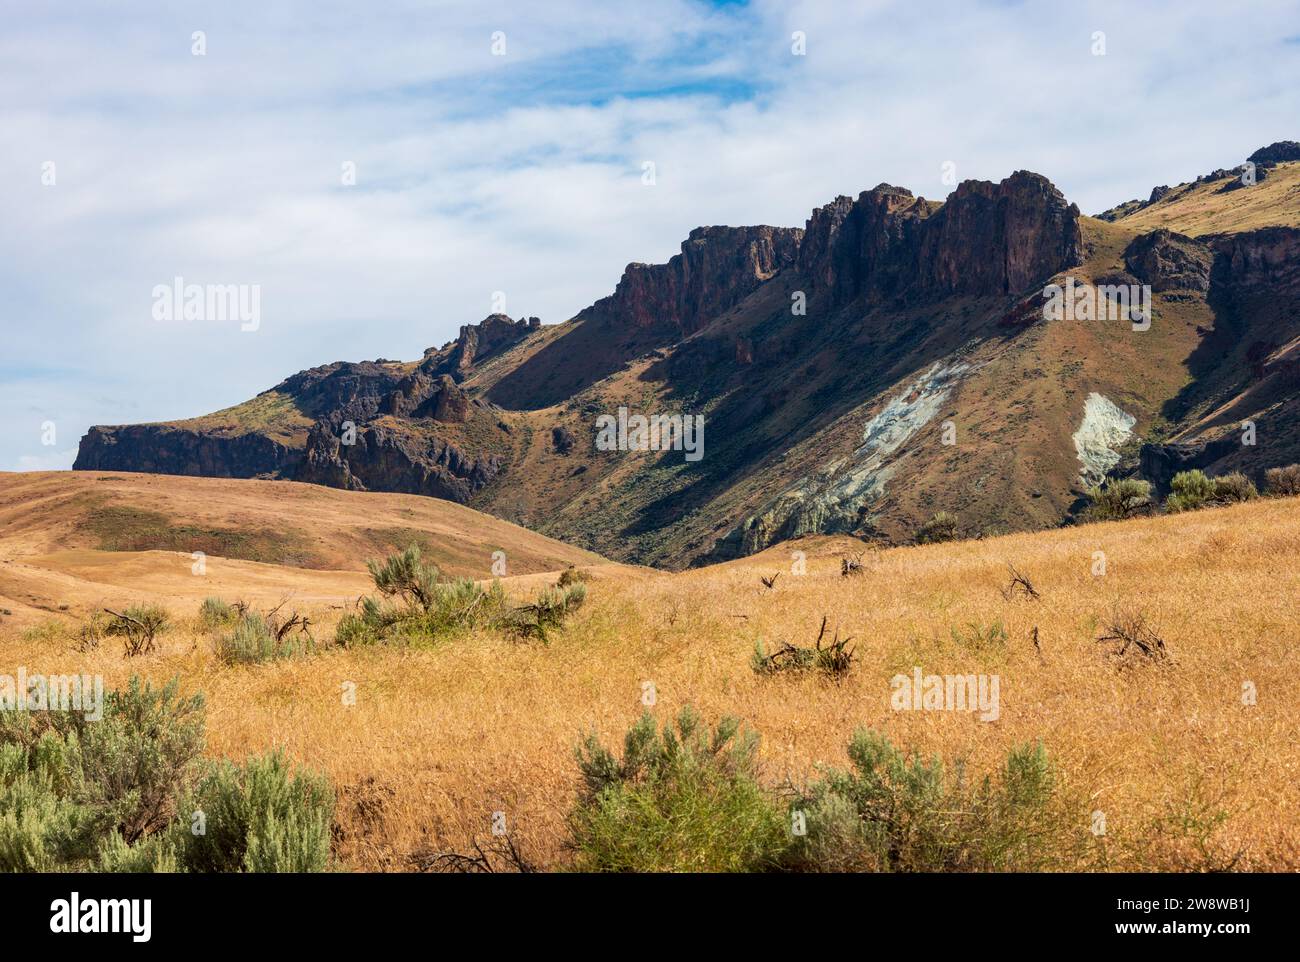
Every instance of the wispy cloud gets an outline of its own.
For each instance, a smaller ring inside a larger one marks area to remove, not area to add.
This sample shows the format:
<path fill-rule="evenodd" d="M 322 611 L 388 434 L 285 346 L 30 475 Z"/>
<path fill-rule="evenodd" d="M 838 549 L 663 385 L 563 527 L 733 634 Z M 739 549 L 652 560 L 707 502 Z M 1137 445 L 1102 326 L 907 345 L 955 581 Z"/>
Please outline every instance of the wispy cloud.
<path fill-rule="evenodd" d="M 592 3 L 281 3 L 234 0 L 219 6 L 83 4 L 76 13 L 41 2 L 10 4 L 0 46 L 1 194 L 8 224 L 0 242 L 0 277 L 7 295 L 0 397 L 13 415 L 0 422 L 0 467 L 70 462 L 69 445 L 90 423 L 182 418 L 238 402 L 299 368 L 341 358 L 412 357 L 489 312 L 493 291 L 505 291 L 508 311 L 561 321 L 611 289 L 627 261 L 666 259 L 693 225 L 719 223 L 801 224 L 813 206 L 886 180 L 942 198 L 941 165 L 953 160 L 960 177 L 1000 178 L 1020 167 L 1044 172 L 1088 212 L 1238 160 L 1260 144 L 1295 135 L 1297 45 L 1266 25 L 1296 23 L 1296 2 L 1259 3 L 1250 17 L 1222 17 L 1216 5 L 1047 4 L 658 3 L 651 9 Z M 255 334 L 215 322 L 153 322 L 149 292 L 177 275 L 199 282 L 261 285 L 263 324 Z M 58 423 L 57 454 L 41 444 L 40 424 Z M 191 55 L 193 32 L 205 31 L 206 56 Z M 341 184 L 341 165 L 356 163 L 357 185 Z M 1092 56 L 1094 32 L 1105 32 L 1106 56 Z M 56 185 L 41 184 L 44 162 L 55 162 Z M 642 185 L 643 163 L 655 163 L 656 186 Z M 806 56 L 791 53 L 795 30 L 806 37 Z M 505 56 L 493 55 L 495 32 L 504 33 Z"/>

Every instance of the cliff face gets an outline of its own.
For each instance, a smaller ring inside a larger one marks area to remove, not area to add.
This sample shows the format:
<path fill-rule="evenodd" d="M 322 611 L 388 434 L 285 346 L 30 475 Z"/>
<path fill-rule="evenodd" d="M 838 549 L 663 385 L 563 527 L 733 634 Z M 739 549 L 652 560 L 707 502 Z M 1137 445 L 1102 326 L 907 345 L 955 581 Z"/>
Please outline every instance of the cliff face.
<path fill-rule="evenodd" d="M 1263 292 L 1275 297 L 1300 295 L 1300 228 L 1270 227 L 1258 230 L 1228 235 L 1217 240 L 1213 283 L 1224 291 L 1238 296 L 1254 292 Z"/>
<path fill-rule="evenodd" d="M 250 433 L 233 436 L 206 433 L 165 425 L 132 425 L 116 427 L 95 426 L 82 438 L 73 470 L 128 471 L 230 478 L 250 478 L 262 475 L 277 476 L 291 474 L 301 457 L 301 452 L 260 434 Z"/>
<path fill-rule="evenodd" d="M 1213 258 L 1212 252 L 1204 244 L 1172 231 L 1161 229 L 1138 237 L 1129 244 L 1124 253 L 1126 266 L 1139 280 L 1150 285 L 1154 293 L 1175 290 L 1189 290 L 1204 293 L 1209 289 L 1210 274 Z"/>
<path fill-rule="evenodd" d="M 939 509 L 957 514 L 972 529 L 1059 525 L 1079 503 L 1079 434 L 1087 424 L 1086 397 L 1117 398 L 1136 438 L 1159 421 L 1169 442 L 1142 450 L 1140 469 L 1160 485 L 1184 467 L 1250 471 L 1300 459 L 1300 332 L 1300 226 L 1262 227 L 1260 195 L 1208 181 L 1158 200 L 1159 224 L 1120 212 L 1105 226 L 1083 217 L 1046 178 L 1022 170 L 999 182 L 963 182 L 940 204 L 888 183 L 812 210 L 804 228 L 701 227 L 666 264 L 629 264 L 613 291 L 562 325 L 540 331 L 540 320 L 492 314 L 415 362 L 337 362 L 298 373 L 244 405 L 187 422 L 90 430 L 75 467 L 237 477 L 272 476 L 359 490 L 407 492 L 458 501 L 620 558 L 677 567 L 816 532 L 849 532 L 899 542 Z M 1098 284 L 1150 283 L 1157 336 L 1135 336 L 1127 325 L 1041 324 L 1042 285 L 1077 266 Z M 673 449 L 631 456 L 597 447 L 595 425 L 622 407 L 639 414 L 698 415 L 707 419 L 707 448 L 698 462 Z M 1285 202 L 1295 173 L 1284 159 L 1263 187 Z M 1206 231 L 1206 208 L 1235 217 L 1240 229 Z M 1240 423 L 1258 422 L 1260 445 L 1241 444 Z M 791 309 L 791 291 L 807 295 L 804 313 Z M 1174 203 L 1191 190 L 1183 222 Z M 1140 467 L 1128 454 L 1118 471 Z"/>
<path fill-rule="evenodd" d="M 1187 408 L 1204 419 L 1172 442 L 1143 445 L 1140 455 L 1140 471 L 1163 490 L 1176 472 L 1196 468 L 1216 475 L 1239 470 L 1256 477 L 1264 468 L 1300 460 L 1300 228 L 1271 227 L 1211 238 L 1204 244 L 1162 230 L 1137 238 L 1130 246 L 1143 277 L 1157 291 L 1200 284 L 1216 313 L 1216 327 L 1193 360 L 1193 369 L 1205 369 L 1204 386 L 1190 388 Z M 1242 444 L 1242 425 L 1254 423 L 1257 443 Z"/>
<path fill-rule="evenodd" d="M 996 185 L 989 182 L 975 181 L 963 182 L 926 227 L 920 250 L 920 287 L 930 294 L 963 294 L 982 295 L 1019 294 L 1059 272 L 1083 263 L 1083 249 L 1078 206 L 1067 203 L 1060 191 L 1041 175 L 1020 171 Z"/>
<path fill-rule="evenodd" d="M 629 264 L 612 295 L 596 302 L 578 317 L 604 317 L 629 326 L 643 328 L 668 325 L 685 334 L 696 332 L 707 320 L 733 306 L 780 270 L 794 263 L 803 232 L 797 228 L 755 227 L 703 227 L 693 230 L 681 246 L 681 252 L 662 265 Z"/>
<path fill-rule="evenodd" d="M 665 265 L 630 264 L 612 293 L 577 315 L 570 338 L 551 339 L 536 357 L 505 367 L 506 376 L 544 385 L 565 381 L 573 385 L 539 406 L 548 407 L 618 371 L 628 359 L 699 333 L 715 318 L 743 302 L 777 274 L 788 271 L 793 282 L 832 310 L 884 296 L 909 300 L 938 299 L 956 293 L 1001 296 L 1047 278 L 1080 258 L 1078 214 L 1043 177 L 1019 172 L 1001 183 L 963 183 L 942 206 L 885 183 L 852 199 L 843 196 L 813 212 L 804 229 L 763 226 L 697 228 Z M 337 362 L 296 373 L 266 393 L 293 416 L 273 432 L 253 409 L 175 424 L 93 428 L 83 440 L 76 467 L 240 477 L 273 476 L 359 490 L 401 491 L 468 502 L 509 470 L 536 428 L 512 435 L 506 412 L 487 401 L 490 386 L 464 389 L 492 361 L 521 346 L 540 326 L 540 320 L 494 314 L 460 329 L 458 338 L 411 365 L 385 361 Z M 757 378 L 780 380 L 787 360 L 812 349 L 806 332 L 792 328 L 775 338 L 702 340 L 666 359 L 675 379 L 698 393 L 705 380 L 725 381 L 730 371 L 759 369 Z M 549 423 L 540 428 L 552 438 L 550 454 L 571 459 L 584 449 L 577 426 Z M 756 418 L 777 417 L 792 388 L 775 384 L 759 391 Z"/>
<path fill-rule="evenodd" d="M 806 227 L 798 265 L 817 293 L 824 293 L 836 306 L 862 295 L 890 295 L 901 293 L 911 299 L 930 299 L 956 294 L 984 296 L 1017 294 L 1063 270 L 1083 262 L 1083 250 L 1078 211 L 1045 177 L 1020 171 L 1000 183 L 965 181 L 937 211 L 905 189 L 883 184 L 860 195 L 855 202 L 844 196 L 814 212 Z"/>
<path fill-rule="evenodd" d="M 338 362 L 302 371 L 277 384 L 268 394 L 286 400 L 299 413 L 315 421 L 299 430 L 298 444 L 274 440 L 259 430 L 221 424 L 190 423 L 93 427 L 83 439 L 73 469 L 141 471 L 171 474 L 245 478 L 263 476 L 320 483 L 355 490 L 382 490 L 424 494 L 464 502 L 498 473 L 501 464 L 495 455 L 467 453 L 454 441 L 439 435 L 442 426 L 464 425 L 474 419 L 494 420 L 486 408 L 471 401 L 449 370 L 465 375 L 476 361 L 517 343 L 541 325 L 534 319 L 515 320 L 494 314 L 479 325 L 466 325 L 458 339 L 442 351 L 430 351 L 413 371 L 393 362 Z M 391 418 L 417 429 L 400 433 L 376 423 Z"/>
<path fill-rule="evenodd" d="M 308 440 L 307 452 L 295 479 L 353 490 L 371 490 L 419 494 L 464 503 L 499 473 L 501 465 L 497 457 L 490 455 L 474 457 L 438 436 L 416 432 L 400 432 L 384 425 L 371 425 L 358 430 L 352 444 L 344 443 L 343 437 L 322 423 L 314 427 Z"/>
<path fill-rule="evenodd" d="M 861 194 L 855 201 L 843 196 L 814 212 L 807 223 L 799 257 L 799 270 L 810 283 L 811 292 L 828 297 L 832 305 L 844 304 L 869 291 L 892 292 L 914 278 L 923 224 L 930 215 L 930 207 L 923 198 L 914 198 L 908 190 L 883 184 Z"/>

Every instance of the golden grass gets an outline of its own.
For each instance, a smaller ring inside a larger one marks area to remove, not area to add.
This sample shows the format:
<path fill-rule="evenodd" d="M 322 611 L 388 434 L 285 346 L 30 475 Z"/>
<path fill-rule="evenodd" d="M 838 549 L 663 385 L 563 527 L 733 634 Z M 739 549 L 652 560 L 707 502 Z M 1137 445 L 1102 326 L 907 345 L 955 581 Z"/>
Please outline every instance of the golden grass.
<path fill-rule="evenodd" d="M 94 654 L 0 626 L 0 671 L 101 671 L 111 687 L 135 671 L 160 679 L 175 674 L 208 697 L 209 754 L 238 758 L 282 745 L 297 761 L 326 772 L 340 791 L 335 853 L 354 870 L 409 870 L 421 850 L 467 849 L 471 839 L 489 840 L 492 813 L 501 810 L 525 855 L 552 870 L 567 865 L 565 816 L 579 788 L 573 745 L 592 729 L 612 745 L 642 711 L 643 683 L 654 683 L 661 720 L 691 702 L 708 718 L 736 713 L 760 732 L 766 781 L 804 780 L 821 764 L 845 765 L 845 743 L 855 726 L 870 725 L 904 746 L 966 758 L 977 771 L 998 766 L 1012 744 L 1042 739 L 1078 809 L 1081 833 L 1092 810 L 1105 812 L 1107 833 L 1081 868 L 1192 870 L 1230 865 L 1242 870 L 1300 868 L 1297 634 L 1300 629 L 1300 500 L 1291 499 L 1159 518 L 884 552 L 861 578 L 841 579 L 838 558 L 848 539 L 806 541 L 807 574 L 790 572 L 788 545 L 742 561 L 673 575 L 603 568 L 589 584 L 588 603 L 548 647 L 481 635 L 448 641 L 431 650 L 327 651 L 309 659 L 251 668 L 221 667 L 188 610 L 174 612 L 188 624 L 164 637 L 160 653 L 128 663 L 110 643 Z M 918 664 L 928 673 L 995 672 L 1001 679 L 1001 718 L 985 724 L 969 713 L 891 711 L 889 678 Z M 756 638 L 810 643 L 823 616 L 856 638 L 857 660 L 846 681 L 755 676 L 748 663 Z M 1171 664 L 1118 667 L 1097 641 L 1106 615 L 1116 605 L 1144 609 L 1168 643 Z M 1010 639 L 1005 650 L 967 651 L 951 637 L 951 629 L 1002 622 Z M 1008 561 L 1032 580 L 1042 599 L 1004 599 Z M 1259 704 L 1243 705 L 1242 683 L 1254 683 Z M 1092 575 L 1095 551 L 1106 552 L 1106 575 Z M 537 577 L 509 587 L 518 596 L 534 591 Z M 758 580 L 776 569 L 784 572 L 770 592 Z M 347 683 L 355 684 L 356 706 L 342 702 Z M 1037 626 L 1042 656 L 1029 641 Z M 329 609 L 311 612 L 328 623 Z"/>
<path fill-rule="evenodd" d="M 1181 185 L 1157 203 L 1120 219 L 1117 224 L 1142 232 L 1166 228 L 1194 237 L 1210 234 L 1254 230 L 1271 226 L 1300 226 L 1300 162 L 1278 164 L 1261 183 L 1225 193 L 1222 188 L 1231 181 L 1221 180 L 1194 185 Z"/>

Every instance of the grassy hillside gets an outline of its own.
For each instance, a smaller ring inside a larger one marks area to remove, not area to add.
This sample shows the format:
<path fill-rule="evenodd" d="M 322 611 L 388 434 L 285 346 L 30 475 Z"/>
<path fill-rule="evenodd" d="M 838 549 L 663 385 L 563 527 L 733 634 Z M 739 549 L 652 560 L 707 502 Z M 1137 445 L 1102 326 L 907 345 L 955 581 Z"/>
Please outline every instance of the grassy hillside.
<path fill-rule="evenodd" d="M 338 792 L 333 852 L 348 868 L 404 871 L 429 867 L 430 853 L 492 844 L 492 813 L 504 812 L 510 835 L 530 862 L 553 870 L 572 864 L 567 816 L 582 787 L 573 747 L 591 731 L 606 745 L 619 743 L 654 688 L 653 716 L 665 722 L 690 703 L 709 721 L 734 713 L 760 734 L 761 782 L 774 792 L 815 778 L 823 765 L 845 766 L 848 737 L 858 725 L 886 734 L 896 745 L 964 764 L 972 777 L 998 771 L 1012 745 L 1041 742 L 1058 786 L 1053 864 L 1087 870 L 1300 869 L 1300 833 L 1295 820 L 1300 692 L 1294 684 L 1294 636 L 1300 617 L 1300 500 L 1266 500 L 1232 508 L 863 555 L 864 574 L 842 578 L 840 561 L 865 549 L 851 538 L 815 538 L 721 565 L 674 574 L 611 566 L 594 570 L 585 604 L 546 645 L 475 628 L 426 646 L 337 649 L 326 644 L 341 613 L 330 600 L 300 599 L 321 643 L 314 655 L 251 667 L 223 667 L 197 617 L 201 596 L 275 596 L 327 577 L 338 594 L 365 590 L 357 564 L 326 573 L 248 562 L 213 563 L 206 579 L 188 574 L 188 559 L 154 552 L 123 555 L 83 549 L 80 566 L 61 561 L 46 531 L 75 532 L 82 502 L 59 484 L 98 485 L 125 499 L 126 479 L 4 476 L 0 502 L 0 605 L 9 606 L 15 569 L 46 599 L 71 605 L 67 613 L 23 609 L 0 619 L 0 661 L 33 671 L 102 673 L 111 688 L 135 672 L 160 680 L 179 674 L 184 690 L 207 693 L 209 755 L 239 758 L 282 745 L 294 760 L 327 774 Z M 195 524 L 224 525 L 247 511 L 261 522 L 277 514 L 341 553 L 362 525 L 394 524 L 422 499 L 355 495 L 283 484 L 140 477 L 151 507 Z M 86 606 L 152 599 L 168 607 L 178 627 L 160 637 L 158 652 L 128 660 L 114 643 L 79 653 L 74 635 Z M 1000 680 L 1000 717 L 986 723 L 967 711 L 893 711 L 890 679 L 919 667 L 926 673 L 996 675 Z M 756 641 L 812 644 L 823 618 L 855 647 L 854 663 L 843 679 L 756 674 L 749 665 Z M 1166 659 L 1111 654 L 1114 645 L 1099 641 L 1116 621 L 1140 614 L 1165 643 Z M 535 574 L 505 582 L 510 597 L 527 600 L 555 577 Z M 1031 581 L 1039 597 L 1007 592 L 1010 562 Z M 563 550 L 537 538 L 536 563 L 560 563 Z M 795 550 L 806 553 L 806 573 L 791 570 Z M 339 698 L 344 683 L 355 684 L 355 706 Z M 460 511 L 436 505 L 446 529 Z M 111 573 L 95 581 L 86 574 L 94 564 Z M 770 590 L 758 579 L 780 573 Z"/>
<path fill-rule="evenodd" d="M 354 598 L 368 587 L 364 561 L 415 544 L 449 575 L 489 578 L 495 550 L 506 552 L 507 573 L 522 575 L 603 561 L 597 556 L 451 502 L 409 495 L 357 493 L 292 482 L 196 478 L 120 473 L 47 472 L 43 473 L 0 473 L 0 604 L 38 614 L 68 604 L 74 613 L 83 612 L 105 597 L 126 591 L 133 600 L 157 594 L 196 603 L 223 589 L 279 597 L 292 591 L 337 602 Z M 207 555 L 207 574 L 202 578 L 192 575 L 193 551 Z"/>
<path fill-rule="evenodd" d="M 1156 202 L 1118 219 L 1118 223 L 1139 233 L 1165 228 L 1194 237 L 1205 235 L 1254 230 L 1271 226 L 1295 226 L 1300 223 L 1300 161 L 1279 164 L 1268 172 L 1266 179 L 1248 188 L 1237 186 L 1236 178 L 1230 178 L 1178 185 Z"/>

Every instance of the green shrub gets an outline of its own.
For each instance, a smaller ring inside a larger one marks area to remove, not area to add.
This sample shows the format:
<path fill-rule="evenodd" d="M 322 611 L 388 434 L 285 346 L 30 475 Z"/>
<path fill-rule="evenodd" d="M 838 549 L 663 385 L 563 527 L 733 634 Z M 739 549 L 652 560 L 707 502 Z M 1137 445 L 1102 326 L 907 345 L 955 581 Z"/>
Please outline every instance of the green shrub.
<path fill-rule="evenodd" d="M 1215 482 L 1199 469 L 1193 469 L 1175 474 L 1171 482 L 1171 492 L 1165 503 L 1165 509 L 1171 513 L 1202 509 L 1214 501 L 1215 495 Z"/>
<path fill-rule="evenodd" d="M 234 606 L 229 604 L 219 597 L 208 597 L 202 604 L 199 617 L 202 626 L 209 629 L 227 626 L 237 620 L 238 614 Z"/>
<path fill-rule="evenodd" d="M 101 720 L 87 720 L 85 711 L 0 712 L 0 871 L 160 872 L 165 871 L 320 871 L 327 864 L 333 795 L 328 783 L 318 776 L 291 772 L 282 758 L 253 759 L 244 768 L 222 762 L 204 774 L 199 757 L 203 744 L 204 712 L 202 695 L 181 699 L 175 679 L 158 690 L 134 677 L 126 689 L 106 693 Z M 195 810 L 204 810 L 206 835 L 192 833 Z"/>
<path fill-rule="evenodd" d="M 560 627 L 568 616 L 582 606 L 586 598 L 586 585 L 578 581 L 565 588 L 556 587 L 543 590 L 535 603 L 516 608 L 501 615 L 498 623 L 507 630 L 522 637 L 533 637 L 545 642 L 549 640 L 549 632 L 553 629 Z"/>
<path fill-rule="evenodd" d="M 955 627 L 950 629 L 950 636 L 954 644 L 965 649 L 980 652 L 1004 649 L 1009 642 L 1009 638 L 1002 621 L 998 620 L 986 626 L 974 622 L 968 623 L 962 630 Z"/>
<path fill-rule="evenodd" d="M 957 517 L 951 513 L 941 511 L 934 515 L 918 529 L 916 540 L 918 544 L 940 543 L 956 540 L 959 536 L 959 522 Z"/>
<path fill-rule="evenodd" d="M 557 582 L 557 586 L 562 588 L 574 584 L 585 582 L 589 580 L 589 573 L 583 569 L 579 569 L 570 564 L 561 574 Z"/>
<path fill-rule="evenodd" d="M 1265 472 L 1265 485 L 1267 493 L 1272 496 L 1295 496 L 1300 495 L 1300 464 L 1293 464 L 1288 466 L 1271 468 Z"/>
<path fill-rule="evenodd" d="M 298 622 L 281 625 L 256 612 L 249 612 L 236 622 L 232 630 L 220 636 L 215 645 L 217 656 L 226 664 L 254 664 L 275 660 L 302 656 L 315 651 L 314 641 L 305 630 L 297 630 Z"/>
<path fill-rule="evenodd" d="M 403 606 L 384 602 L 372 597 L 362 598 L 358 609 L 343 616 L 336 627 L 335 642 L 346 647 L 384 642 L 407 644 L 432 641 L 447 635 L 497 623 L 508 606 L 503 587 L 496 581 L 487 589 L 468 578 L 430 586 L 427 604 L 420 602 Z"/>
<path fill-rule="evenodd" d="M 751 667 L 756 673 L 766 675 L 815 671 L 836 679 L 843 677 L 850 670 L 855 649 L 847 647 L 849 642 L 853 640 L 851 636 L 840 639 L 838 630 L 824 648 L 823 643 L 828 619 L 824 615 L 819 634 L 812 647 L 798 646 L 787 642 L 777 645 L 769 655 L 761 639 L 757 642 L 751 660 Z"/>
<path fill-rule="evenodd" d="M 1086 519 L 1092 521 L 1124 520 L 1150 510 L 1152 489 L 1150 482 L 1135 478 L 1112 479 L 1090 488 L 1087 493 L 1091 503 L 1086 513 Z"/>
<path fill-rule="evenodd" d="M 580 582 L 545 589 L 533 604 L 512 608 L 499 581 L 493 581 L 489 588 L 467 578 L 439 582 L 437 567 L 420 563 L 418 547 L 413 547 L 400 554 L 391 556 L 383 562 L 367 562 L 374 582 L 381 594 L 399 599 L 398 603 L 370 597 L 362 598 L 356 610 L 345 615 L 336 626 L 335 643 L 347 647 L 379 643 L 418 644 L 478 628 L 495 629 L 544 640 L 586 601 L 586 585 Z"/>
<path fill-rule="evenodd" d="M 87 719 L 87 711 L 0 712 L 0 851 L 5 865 L 28 864 L 32 872 L 60 865 L 83 866 L 93 860 L 99 843 L 116 835 L 127 847 L 165 827 L 174 814 L 176 801 L 203 746 L 203 696 L 180 699 L 176 679 L 158 690 L 134 677 L 126 690 L 105 693 L 101 720 Z"/>
<path fill-rule="evenodd" d="M 1214 498 L 1217 503 L 1224 504 L 1239 503 L 1252 500 L 1258 497 L 1258 492 L 1253 482 L 1248 479 L 1243 473 L 1235 472 L 1214 479 Z"/>
<path fill-rule="evenodd" d="M 55 791 L 65 778 L 59 741 L 51 736 L 30 750 L 13 743 L 0 744 L 0 872 L 54 872 L 81 854 L 87 834 L 86 823 L 92 812 Z"/>
<path fill-rule="evenodd" d="M 306 770 L 294 770 L 281 754 L 249 759 L 242 767 L 225 760 L 212 766 L 187 799 L 173 832 L 181 863 L 191 872 L 320 872 L 328 868 L 330 856 L 330 827 L 335 801 L 328 779 Z"/>
<path fill-rule="evenodd" d="M 833 771 L 790 804 L 792 821 L 803 819 L 805 834 L 796 834 L 785 860 L 785 868 L 828 871 L 1037 871 L 1052 867 L 1075 840 L 1054 808 L 1056 791 L 1051 769 L 1042 745 L 1013 748 L 1000 772 L 976 781 L 969 780 L 961 764 L 950 767 L 937 757 L 928 760 L 904 754 L 880 734 L 860 729 L 849 743 L 852 772 Z"/>
<path fill-rule="evenodd" d="M 1199 469 L 1176 473 L 1171 482 L 1171 493 L 1165 503 L 1166 510 L 1175 513 L 1252 500 L 1258 495 L 1253 483 L 1242 473 L 1233 473 L 1212 479 Z"/>
<path fill-rule="evenodd" d="M 757 736 L 742 731 L 737 719 L 723 718 L 711 734 L 689 706 L 680 712 L 676 726 L 666 722 L 661 734 L 648 711 L 626 734 L 622 759 L 617 758 L 592 735 L 576 751 L 585 789 L 569 820 L 580 869 L 589 871 L 753 871 L 777 866 L 789 836 L 778 808 L 757 781 Z"/>
<path fill-rule="evenodd" d="M 47 643 L 62 640 L 68 631 L 68 627 L 62 622 L 55 619 L 49 619 L 24 628 L 21 634 L 21 639 L 25 642 Z"/>
<path fill-rule="evenodd" d="M 427 610 L 433 603 L 439 571 L 436 565 L 422 563 L 419 546 L 413 544 L 404 551 L 390 556 L 383 561 L 371 560 L 366 563 L 377 590 L 385 596 L 398 596 Z"/>

